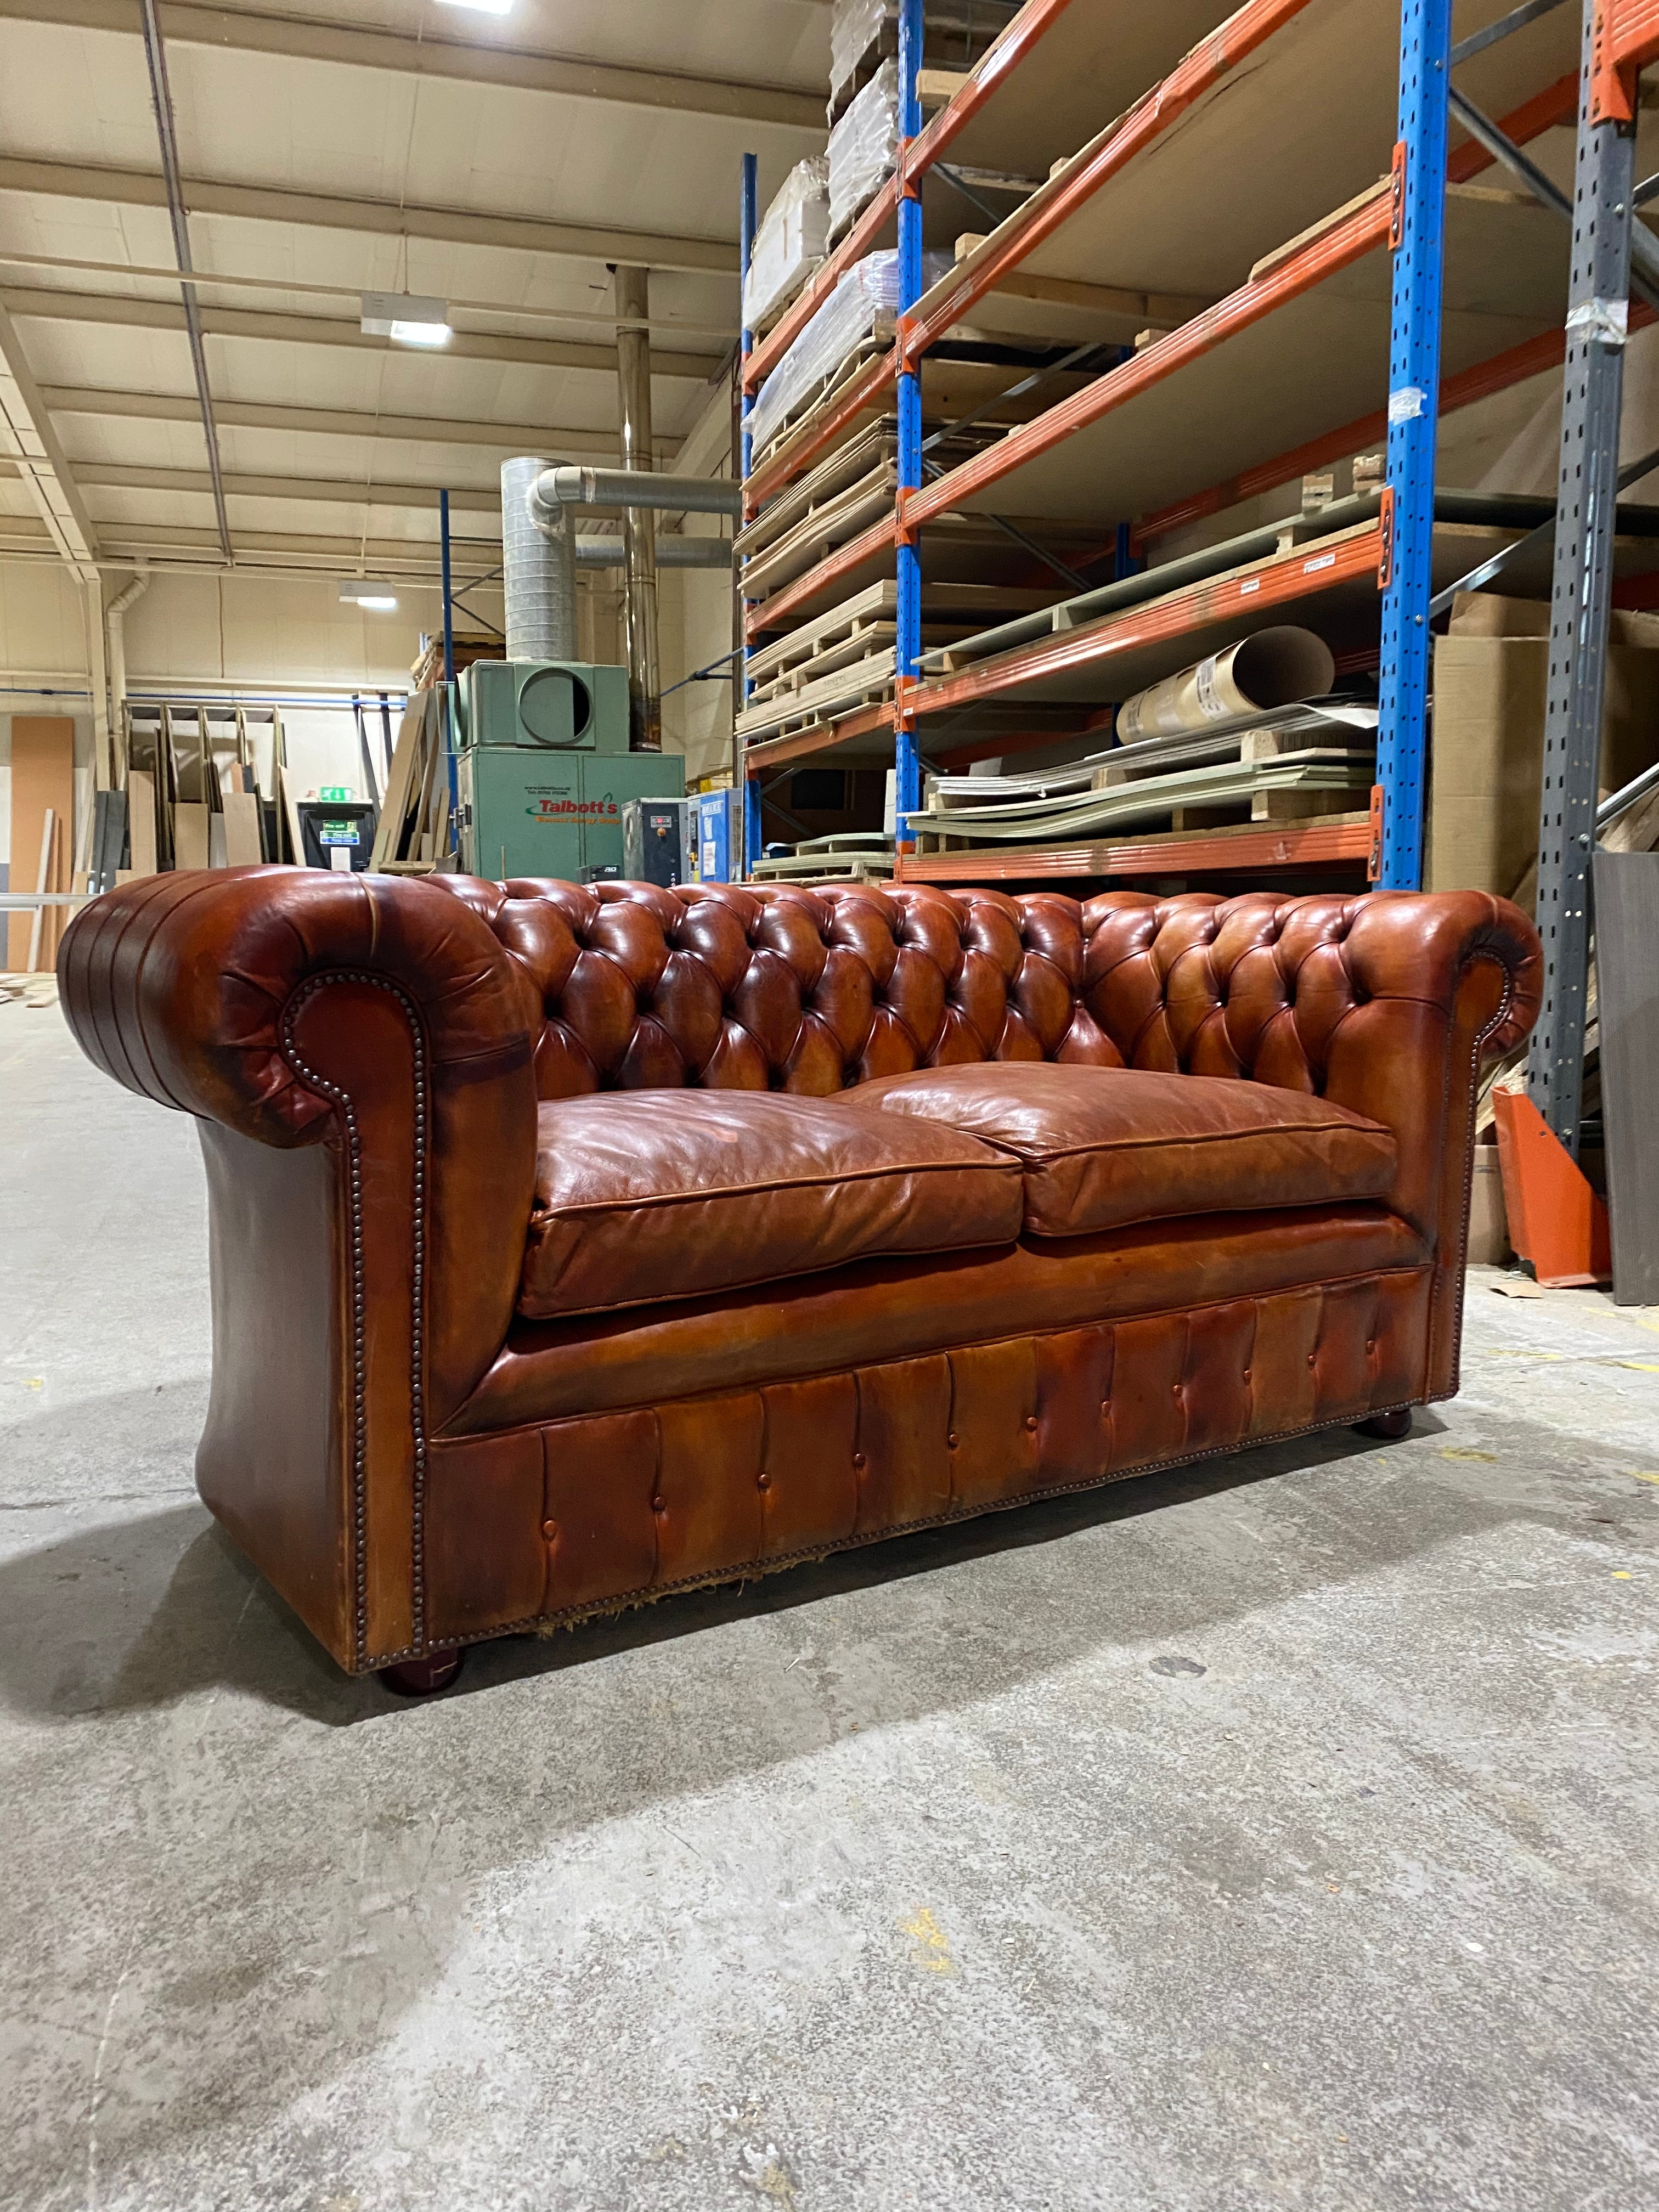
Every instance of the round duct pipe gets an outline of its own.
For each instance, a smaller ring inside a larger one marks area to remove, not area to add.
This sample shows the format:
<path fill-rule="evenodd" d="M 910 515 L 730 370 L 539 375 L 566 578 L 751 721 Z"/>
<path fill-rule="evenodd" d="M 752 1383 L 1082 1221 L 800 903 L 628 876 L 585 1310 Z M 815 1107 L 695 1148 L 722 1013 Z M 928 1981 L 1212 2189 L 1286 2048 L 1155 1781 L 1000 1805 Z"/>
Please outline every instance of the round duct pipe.
<path fill-rule="evenodd" d="M 509 660 L 574 660 L 577 657 L 574 531 L 574 510 L 567 508 L 545 524 L 538 520 L 532 496 L 534 487 L 548 465 L 541 457 L 519 457 L 501 464 L 506 654 Z"/>
<path fill-rule="evenodd" d="M 729 568 L 733 556 L 731 539 L 672 535 L 656 538 L 657 560 L 659 567 Z M 574 542 L 576 561 L 579 567 L 615 568 L 623 565 L 626 551 L 622 537 L 578 536 Z"/>
<path fill-rule="evenodd" d="M 729 480 L 570 465 L 544 467 L 535 485 L 532 502 L 549 516 L 567 507 L 624 508 L 634 507 L 742 516 L 742 486 Z"/>

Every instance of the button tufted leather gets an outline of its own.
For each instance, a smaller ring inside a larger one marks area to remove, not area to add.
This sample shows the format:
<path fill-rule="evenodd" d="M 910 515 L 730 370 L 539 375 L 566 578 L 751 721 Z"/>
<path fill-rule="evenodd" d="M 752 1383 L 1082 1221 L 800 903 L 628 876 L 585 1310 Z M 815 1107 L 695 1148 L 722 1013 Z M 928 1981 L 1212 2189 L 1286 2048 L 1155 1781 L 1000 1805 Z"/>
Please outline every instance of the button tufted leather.
<path fill-rule="evenodd" d="M 526 975 L 543 1008 L 535 1076 L 543 1100 L 611 1088 L 701 1085 L 830 1094 L 846 1083 L 977 1060 L 1048 1060 L 1249 1079 L 1322 1095 L 1348 1024 L 1378 996 L 1449 998 L 1457 963 L 1480 956 L 1483 941 L 1514 971 L 1514 1000 L 1492 1049 L 1524 1033 L 1537 1004 L 1538 969 L 1491 897 L 1469 892 L 1436 901 L 1437 927 L 1425 933 L 1425 902 L 1410 893 L 1287 899 L 1263 892 L 1226 900 L 1194 893 L 1164 900 L 1116 891 L 1080 902 L 1051 891 L 1012 897 L 985 889 L 949 892 L 933 887 L 569 884 L 516 878 L 499 886 L 454 876 L 432 880 L 478 912 Z"/>
<path fill-rule="evenodd" d="M 343 1666 L 359 1673 L 503 1627 L 599 1610 L 1057 1488 L 1454 1392 L 1480 1061 L 1523 1038 L 1539 1006 L 1541 952 L 1526 918 L 1488 896 L 1010 897 L 994 890 L 420 881 L 262 868 L 152 877 L 91 901 L 65 932 L 58 966 L 64 1015 L 88 1056 L 130 1090 L 196 1117 L 208 1170 L 216 1369 L 197 1481 L 210 1508 Z M 513 1319 L 535 1174 L 538 1105 L 612 1091 L 782 1091 L 811 1098 L 891 1077 L 995 1060 L 1243 1079 L 1329 1104 L 1390 1133 L 1398 1167 L 1383 1200 L 1245 1217 L 1212 1214 L 979 1252 L 856 1261 L 799 1280 L 547 1322 Z"/>

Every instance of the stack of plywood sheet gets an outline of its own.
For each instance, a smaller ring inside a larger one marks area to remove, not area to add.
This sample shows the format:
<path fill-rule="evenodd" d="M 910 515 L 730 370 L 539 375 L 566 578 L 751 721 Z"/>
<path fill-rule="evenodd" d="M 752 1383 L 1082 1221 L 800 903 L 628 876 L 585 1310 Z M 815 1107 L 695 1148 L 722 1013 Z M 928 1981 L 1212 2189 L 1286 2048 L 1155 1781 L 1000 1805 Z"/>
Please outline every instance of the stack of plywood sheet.
<path fill-rule="evenodd" d="M 1177 830 L 1361 811 L 1374 776 L 1375 708 L 1334 701 L 1232 718 L 1207 730 L 1156 737 L 1092 755 L 1079 762 L 1023 775 L 930 776 L 922 811 L 908 817 L 921 851 L 939 852 L 984 844 L 1026 843 L 1092 836 L 1119 827 L 1161 821 Z"/>
<path fill-rule="evenodd" d="M 440 686 L 412 693 L 406 702 L 369 864 L 376 872 L 422 873 L 453 866 L 454 854 L 447 755 L 446 691 Z"/>
<path fill-rule="evenodd" d="M 282 721 L 273 708 L 269 722 L 252 723 L 242 705 L 229 702 L 219 706 L 163 704 L 130 719 L 125 747 L 130 852 L 133 874 L 289 860 L 300 850 L 291 793 L 285 788 Z"/>
<path fill-rule="evenodd" d="M 69 717 L 16 715 L 12 720 L 10 836 L 9 887 L 13 893 L 68 894 L 71 890 L 75 816 L 74 724 Z M 10 912 L 8 920 L 6 967 L 20 973 L 52 969 L 70 909 L 63 906 Z"/>

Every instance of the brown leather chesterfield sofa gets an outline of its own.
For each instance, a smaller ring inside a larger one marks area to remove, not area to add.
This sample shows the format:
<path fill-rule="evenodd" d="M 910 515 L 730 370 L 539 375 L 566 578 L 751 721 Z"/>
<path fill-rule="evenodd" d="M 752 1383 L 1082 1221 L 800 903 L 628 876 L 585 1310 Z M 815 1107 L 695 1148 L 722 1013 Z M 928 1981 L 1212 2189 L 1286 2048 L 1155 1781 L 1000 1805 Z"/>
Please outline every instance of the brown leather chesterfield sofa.
<path fill-rule="evenodd" d="M 1538 1008 L 1540 947 L 1520 912 L 1485 895 L 1146 899 L 933 891 L 421 880 L 255 868 L 154 877 L 99 898 L 68 929 L 58 961 L 64 1006 L 89 1057 L 126 1087 L 196 1116 L 209 1179 L 214 1358 L 198 1484 L 222 1523 L 344 1668 L 435 1687 L 470 1641 L 562 1622 L 1028 1499 L 1341 1423 L 1402 1433 L 1412 1406 L 1455 1392 L 1474 1109 L 1481 1060 L 1523 1037 Z"/>

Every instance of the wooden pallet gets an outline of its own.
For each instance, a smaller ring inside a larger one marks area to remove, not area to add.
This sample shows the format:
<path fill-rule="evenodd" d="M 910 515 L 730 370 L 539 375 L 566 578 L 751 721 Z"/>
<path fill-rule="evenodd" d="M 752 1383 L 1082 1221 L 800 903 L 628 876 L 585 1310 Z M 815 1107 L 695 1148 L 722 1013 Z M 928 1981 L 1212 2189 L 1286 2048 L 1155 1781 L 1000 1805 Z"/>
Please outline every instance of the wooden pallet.
<path fill-rule="evenodd" d="M 896 663 L 895 649 L 890 644 L 847 666 L 839 668 L 797 689 L 784 690 L 765 702 L 752 703 L 734 719 L 736 733 L 745 738 L 783 733 L 889 697 L 892 692 Z"/>
<path fill-rule="evenodd" d="M 878 644 L 892 641 L 878 633 L 894 630 L 897 601 L 896 579 L 885 577 L 750 654 L 745 669 L 757 696 L 769 696 L 777 677 L 817 661 L 817 673 L 826 673 L 838 663 L 828 658 L 845 641 L 866 634 Z M 924 580 L 922 589 L 923 643 L 938 643 L 975 628 L 992 605 L 1046 605 L 1046 594 L 1021 588 L 1006 591 L 994 585 L 931 583 Z M 842 655 L 842 661 L 862 656 L 855 653 Z"/>
<path fill-rule="evenodd" d="M 793 655 L 762 681 L 752 681 L 745 712 L 799 693 L 811 683 L 896 644 L 897 626 L 892 621 L 861 620 L 841 627 L 823 639 L 797 633 L 787 641 Z"/>
<path fill-rule="evenodd" d="M 815 566 L 828 554 L 893 510 L 897 479 L 896 461 L 888 459 L 818 507 L 807 511 L 797 524 L 766 550 L 744 562 L 741 573 L 741 589 L 744 599 L 759 603 Z"/>
<path fill-rule="evenodd" d="M 896 460 L 897 447 L 896 419 L 889 412 L 850 437 L 809 471 L 784 488 L 732 538 L 733 558 L 744 561 L 769 548 L 806 515 L 822 507 L 883 463 Z"/>

